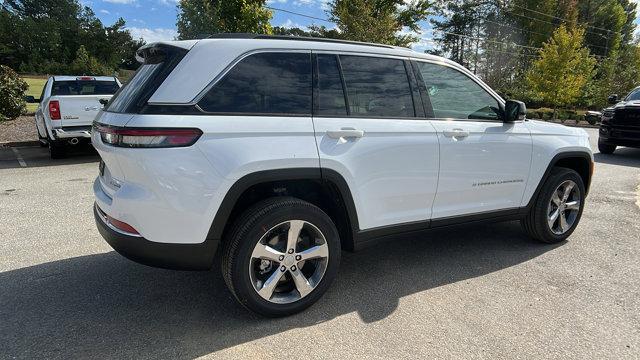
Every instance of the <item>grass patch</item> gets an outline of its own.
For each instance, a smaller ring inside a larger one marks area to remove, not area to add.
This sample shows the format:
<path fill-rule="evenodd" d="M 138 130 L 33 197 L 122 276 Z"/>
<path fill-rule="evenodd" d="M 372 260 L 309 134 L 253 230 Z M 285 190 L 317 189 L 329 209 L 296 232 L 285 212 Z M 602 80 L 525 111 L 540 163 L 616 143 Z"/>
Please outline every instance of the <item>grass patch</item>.
<path fill-rule="evenodd" d="M 23 77 L 23 78 L 27 83 L 29 87 L 25 95 L 30 95 L 37 99 L 41 97 L 42 90 L 47 81 L 47 78 Z M 37 108 L 38 104 L 27 104 L 27 113 L 34 113 Z"/>

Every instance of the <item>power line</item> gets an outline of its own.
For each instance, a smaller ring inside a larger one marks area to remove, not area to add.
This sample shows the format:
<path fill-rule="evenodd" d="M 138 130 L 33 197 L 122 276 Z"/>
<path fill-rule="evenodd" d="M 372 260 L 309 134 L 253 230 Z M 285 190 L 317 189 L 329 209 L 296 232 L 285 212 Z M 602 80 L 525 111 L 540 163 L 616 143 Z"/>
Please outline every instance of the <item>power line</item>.
<path fill-rule="evenodd" d="M 554 26 L 558 25 L 554 23 L 553 22 L 541 19 L 531 17 L 520 14 L 514 11 L 505 9 L 504 11 L 508 12 L 514 15 L 524 18 L 537 21 L 544 23 L 550 24 Z M 588 33 L 597 35 L 603 38 L 608 39 L 608 37 L 600 33 L 595 32 L 591 31 L 586 31 L 585 29 L 585 33 Z"/>
<path fill-rule="evenodd" d="M 327 19 L 317 17 L 305 14 L 292 11 L 284 9 L 271 7 L 269 6 L 264 6 L 265 8 L 276 11 L 279 11 L 292 14 L 295 15 L 304 17 L 317 20 L 322 21 L 333 24 L 335 24 L 336 23 Z"/>
<path fill-rule="evenodd" d="M 559 17 L 549 14 L 538 11 L 537 10 L 529 9 L 520 5 L 515 4 L 511 4 L 514 6 L 531 12 L 545 16 L 547 16 L 555 19 L 564 21 L 568 21 L 568 19 Z M 607 29 L 598 27 L 591 25 L 586 25 L 586 27 L 588 27 L 600 30 L 607 31 L 608 33 L 613 32 L 609 29 Z M 616 32 L 619 33 L 621 32 Z"/>

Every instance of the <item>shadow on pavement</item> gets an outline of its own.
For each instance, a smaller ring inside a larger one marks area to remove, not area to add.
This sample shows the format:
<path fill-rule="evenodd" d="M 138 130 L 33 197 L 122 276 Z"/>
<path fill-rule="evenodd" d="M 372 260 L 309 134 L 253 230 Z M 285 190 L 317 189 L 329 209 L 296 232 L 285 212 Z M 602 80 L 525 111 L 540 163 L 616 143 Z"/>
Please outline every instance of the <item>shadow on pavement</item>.
<path fill-rule="evenodd" d="M 4 147 L 0 148 L 0 169 L 43 167 L 88 163 L 100 161 L 99 155 L 91 145 L 87 144 L 85 145 L 78 145 L 75 147 L 70 147 L 67 152 L 67 157 L 62 159 L 50 159 L 48 148 L 36 146 L 10 148 L 12 147 Z M 19 159 L 23 161 L 21 165 Z"/>
<path fill-rule="evenodd" d="M 384 243 L 357 253 L 345 253 L 338 278 L 324 297 L 315 305 L 303 313 L 283 319 L 266 319 L 255 316 L 237 305 L 225 286 L 219 270 L 219 262 L 210 272 L 180 272 L 150 268 L 130 262 L 114 252 L 71 258 L 0 273 L 0 358 L 62 357 L 175 358 L 188 359 L 292 329 L 308 327 L 356 311 L 364 323 L 369 323 L 384 319 L 395 311 L 402 297 L 460 281 L 477 277 L 525 262 L 559 246 L 540 245 L 526 238 L 517 223 L 502 223 L 434 231 Z"/>
<path fill-rule="evenodd" d="M 631 148 L 623 147 L 618 147 L 614 153 L 610 155 L 599 153 L 594 153 L 594 158 L 595 162 L 616 165 L 636 167 L 640 167 L 640 149 Z"/>

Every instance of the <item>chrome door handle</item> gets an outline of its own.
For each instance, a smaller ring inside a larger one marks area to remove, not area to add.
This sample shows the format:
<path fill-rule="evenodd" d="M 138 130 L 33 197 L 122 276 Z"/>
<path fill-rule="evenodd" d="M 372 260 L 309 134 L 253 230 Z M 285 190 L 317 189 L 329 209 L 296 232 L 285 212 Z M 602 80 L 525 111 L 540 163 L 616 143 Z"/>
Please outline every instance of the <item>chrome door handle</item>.
<path fill-rule="evenodd" d="M 329 130 L 326 132 L 328 136 L 335 139 L 344 138 L 360 138 L 364 136 L 364 131 L 351 128 L 343 128 L 340 130 Z"/>
<path fill-rule="evenodd" d="M 457 129 L 447 130 L 443 131 L 443 135 L 447 137 L 460 138 L 465 138 L 469 136 L 469 132 L 462 129 L 456 128 Z"/>

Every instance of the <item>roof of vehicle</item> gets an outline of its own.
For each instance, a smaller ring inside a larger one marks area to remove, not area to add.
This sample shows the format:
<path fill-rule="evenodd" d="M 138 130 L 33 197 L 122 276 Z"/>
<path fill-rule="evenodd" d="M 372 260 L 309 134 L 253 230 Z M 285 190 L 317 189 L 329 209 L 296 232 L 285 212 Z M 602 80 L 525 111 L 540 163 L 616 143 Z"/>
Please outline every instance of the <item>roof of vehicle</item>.
<path fill-rule="evenodd" d="M 113 76 L 101 76 L 81 75 L 75 76 L 65 75 L 63 76 L 57 75 L 53 76 L 54 80 L 55 81 L 74 81 L 79 79 L 77 78 L 87 77 L 91 77 L 98 81 L 114 81 L 116 78 Z"/>
<path fill-rule="evenodd" d="M 300 50 L 327 51 L 358 54 L 382 55 L 417 58 L 440 62 L 463 70 L 459 64 L 441 57 L 417 52 L 407 48 L 379 44 L 375 44 L 317 38 L 270 36 L 247 34 L 219 34 L 207 39 L 180 41 L 167 41 L 148 44 L 140 49 L 145 49 L 160 45 L 174 46 L 189 50 L 185 57 L 150 98 L 148 103 L 165 104 L 183 104 L 192 102 L 201 91 L 205 88 L 236 59 L 245 53 L 264 50 Z"/>

